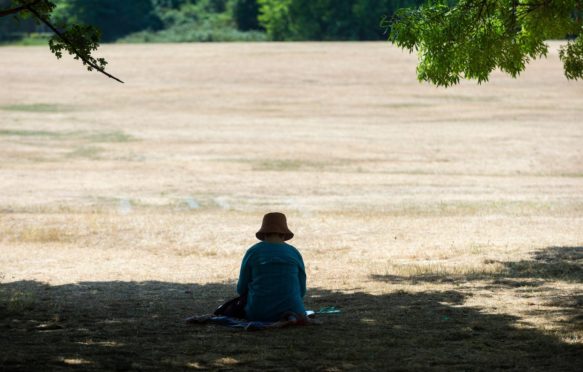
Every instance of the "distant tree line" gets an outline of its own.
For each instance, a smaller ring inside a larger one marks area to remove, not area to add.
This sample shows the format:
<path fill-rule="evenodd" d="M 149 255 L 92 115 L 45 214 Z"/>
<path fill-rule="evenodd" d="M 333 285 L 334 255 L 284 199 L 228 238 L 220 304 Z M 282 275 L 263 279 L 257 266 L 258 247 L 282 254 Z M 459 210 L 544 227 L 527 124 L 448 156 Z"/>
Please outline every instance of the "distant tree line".
<path fill-rule="evenodd" d="M 398 8 L 419 6 L 423 0 L 53 0 L 56 6 L 51 19 L 55 24 L 76 23 L 93 25 L 101 31 L 102 40 L 108 42 L 124 39 L 128 41 L 217 41 L 240 40 L 379 40 L 387 37 L 380 25 L 381 19 L 392 16 Z M 42 27 L 26 20 L 17 22 L 8 17 L 0 18 L 0 40 L 13 38 L 27 33 L 47 31 Z M 0 9 L 9 7 L 11 0 L 0 0 Z"/>
<path fill-rule="evenodd" d="M 12 40 L 20 37 L 24 34 L 33 33 L 38 33 L 49 32 L 43 25 L 40 25 L 31 19 L 17 20 L 12 17 L 2 17 L 0 20 L 0 41 Z M 0 9 L 6 9 L 10 8 L 12 4 L 12 0 L 0 0 Z"/>
<path fill-rule="evenodd" d="M 258 17 L 260 25 L 264 27 L 272 40 L 376 40 L 388 38 L 380 26 L 380 21 L 384 18 L 390 19 L 397 10 L 404 7 L 416 7 L 424 2 L 419 0 L 258 0 L 260 11 Z"/>
<path fill-rule="evenodd" d="M 124 82 L 105 71 L 107 60 L 93 57 L 93 51 L 97 50 L 101 41 L 168 42 L 252 40 L 370 40 L 387 38 L 397 46 L 418 54 L 417 74 L 419 79 L 441 86 L 455 85 L 462 79 L 474 79 L 480 82 L 487 81 L 493 70 L 498 69 L 516 78 L 530 61 L 548 54 L 547 40 L 569 37 L 569 41 L 559 48 L 559 57 L 563 63 L 567 79 L 583 80 L 583 0 L 328 0 L 0 0 L 0 41 L 12 38 L 19 33 L 51 31 L 45 42 L 58 59 L 66 52 L 81 60 L 88 70 L 96 70 L 118 82 Z"/>

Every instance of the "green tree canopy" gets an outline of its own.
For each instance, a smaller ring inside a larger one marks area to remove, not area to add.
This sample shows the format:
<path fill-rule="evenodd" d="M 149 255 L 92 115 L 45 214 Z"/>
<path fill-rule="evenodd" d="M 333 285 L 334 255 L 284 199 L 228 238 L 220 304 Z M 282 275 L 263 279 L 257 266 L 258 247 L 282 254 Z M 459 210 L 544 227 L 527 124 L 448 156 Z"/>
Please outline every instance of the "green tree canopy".
<path fill-rule="evenodd" d="M 158 28 L 162 25 L 154 12 L 154 5 L 152 0 L 133 0 L 129 1 L 111 0 L 53 0 L 57 6 L 52 15 L 52 20 L 58 24 L 74 23 L 91 25 L 100 30 L 103 41 L 108 42 L 130 33 L 142 30 L 146 28 Z"/>
<path fill-rule="evenodd" d="M 559 51 L 567 79 L 583 79 L 583 0 L 113 0 L 0 0 L 0 16 L 14 16 L 22 21 L 19 27 L 31 31 L 31 20 L 44 25 L 55 33 L 49 42 L 50 49 L 59 59 L 65 51 L 81 60 L 89 70 L 95 69 L 115 79 L 105 71 L 106 61 L 92 55 L 99 45 L 101 32 L 105 41 L 112 41 L 124 37 L 128 40 L 146 41 L 241 40 L 265 39 L 263 29 L 271 40 L 376 40 L 388 38 L 397 45 L 419 55 L 419 63 L 417 69 L 418 79 L 442 86 L 457 84 L 462 79 L 475 79 L 479 82 L 487 81 L 492 71 L 499 69 L 515 77 L 534 59 L 547 55 L 548 49 L 545 40 L 571 38 Z M 0 31 L 9 34 L 9 26 L 0 22 Z"/>
<path fill-rule="evenodd" d="M 384 24 L 390 32 L 389 39 L 398 46 L 418 53 L 419 61 L 417 69 L 418 79 L 442 86 L 457 84 L 462 79 L 475 79 L 479 82 L 487 81 L 492 71 L 499 69 L 515 77 L 524 70 L 527 63 L 534 59 L 547 55 L 549 49 L 544 40 L 555 39 L 563 39 L 569 36 L 576 39 L 569 42 L 560 49 L 559 55 L 564 65 L 565 76 L 569 79 L 583 78 L 583 52 L 582 25 L 583 0 L 460 0 L 453 5 L 448 1 L 432 0 L 419 7 L 402 9 L 397 11 L 391 22 Z"/>
<path fill-rule="evenodd" d="M 379 24 L 382 16 L 390 16 L 398 9 L 405 6 L 416 6 L 421 4 L 424 0 L 258 0 L 260 7 L 259 20 L 273 40 L 379 40 L 385 38 L 384 31 Z"/>
<path fill-rule="evenodd" d="M 258 21 L 259 11 L 259 5 L 256 0 L 236 0 L 234 4 L 234 16 L 238 29 L 243 31 L 256 30 L 262 29 Z"/>

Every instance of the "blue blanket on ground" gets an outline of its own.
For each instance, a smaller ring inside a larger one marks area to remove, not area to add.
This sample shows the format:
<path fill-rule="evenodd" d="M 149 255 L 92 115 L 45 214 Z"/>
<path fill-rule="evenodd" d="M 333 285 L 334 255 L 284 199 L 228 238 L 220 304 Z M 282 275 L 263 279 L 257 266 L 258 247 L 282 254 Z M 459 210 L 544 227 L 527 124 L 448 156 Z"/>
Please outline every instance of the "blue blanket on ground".
<path fill-rule="evenodd" d="M 321 322 L 312 318 L 317 314 L 337 314 L 341 311 L 333 307 L 324 307 L 316 311 L 305 311 L 309 319 L 299 321 L 293 316 L 285 320 L 281 320 L 276 322 L 260 321 L 253 321 L 226 316 L 207 315 L 199 316 L 193 316 L 186 319 L 186 323 L 191 324 L 216 324 L 237 329 L 243 329 L 249 331 L 279 328 L 295 325 L 316 324 L 321 324 Z"/>
<path fill-rule="evenodd" d="M 272 328 L 280 328 L 288 325 L 292 325 L 292 322 L 282 321 L 275 322 L 253 321 L 226 316 L 205 315 L 203 316 L 193 316 L 186 319 L 186 323 L 191 324 L 215 324 L 237 329 L 243 329 L 248 331 L 261 330 Z"/>
<path fill-rule="evenodd" d="M 244 319 L 239 319 L 226 316 L 213 316 L 206 321 L 209 323 L 216 324 L 230 327 L 248 330 L 261 330 L 269 328 L 274 325 L 275 322 L 251 321 Z"/>

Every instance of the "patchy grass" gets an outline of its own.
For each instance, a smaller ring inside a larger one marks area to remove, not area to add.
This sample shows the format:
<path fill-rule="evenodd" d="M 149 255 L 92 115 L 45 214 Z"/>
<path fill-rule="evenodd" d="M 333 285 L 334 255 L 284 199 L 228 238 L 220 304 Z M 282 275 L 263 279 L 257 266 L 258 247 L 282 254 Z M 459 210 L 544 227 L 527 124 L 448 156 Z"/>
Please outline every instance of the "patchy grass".
<path fill-rule="evenodd" d="M 276 171 L 283 172 L 287 171 L 310 170 L 321 170 L 331 164 L 324 162 L 314 161 L 310 161 L 294 159 L 272 159 L 268 160 L 262 160 L 252 161 L 252 171 Z"/>
<path fill-rule="evenodd" d="M 497 214 L 521 216 L 526 216 L 536 214 L 554 215 L 555 214 L 575 214 L 583 212 L 583 203 L 578 202 L 570 203 L 539 201 L 525 201 L 499 200 L 483 201 L 445 201 L 433 203 L 417 204 L 409 204 L 395 205 L 384 208 L 384 213 L 397 216 L 416 216 L 420 217 L 425 216 L 481 216 Z"/>
<path fill-rule="evenodd" d="M 8 316 L 19 315 L 34 309 L 36 302 L 36 297 L 34 293 L 30 291 L 17 289 L 11 290 L 5 290 L 3 287 L 0 291 L 0 298 L 2 301 L 0 309 L 0 316 Z"/>
<path fill-rule="evenodd" d="M 72 241 L 72 238 L 65 228 L 59 227 L 28 226 L 26 226 L 18 231 L 11 233 L 13 240 L 26 243 L 68 243 Z"/>
<path fill-rule="evenodd" d="M 96 146 L 81 146 L 70 152 L 66 156 L 69 158 L 84 158 L 88 159 L 95 160 L 99 159 L 99 154 L 103 153 L 104 149 Z"/>
<path fill-rule="evenodd" d="M 128 134 L 121 131 L 115 131 L 111 132 L 105 132 L 85 135 L 84 138 L 91 142 L 106 143 L 124 143 L 133 141 L 137 140 L 134 137 Z"/>
<path fill-rule="evenodd" d="M 219 158 L 212 161 L 223 162 L 231 162 L 251 165 L 250 171 L 266 171 L 285 172 L 308 171 L 340 171 L 338 167 L 347 165 L 353 162 L 350 160 L 318 160 L 296 159 L 264 159 L 234 158 L 227 159 Z"/>
<path fill-rule="evenodd" d="M 50 162 L 57 162 L 69 159 L 84 159 L 99 160 L 101 154 L 106 150 L 95 144 L 115 144 L 122 145 L 136 140 L 134 137 L 122 131 L 89 132 L 85 131 L 59 131 L 37 130 L 11 129 L 0 129 L 0 139 L 3 137 L 10 138 L 10 142 L 23 146 L 29 147 L 36 147 L 35 151 L 28 150 L 26 154 L 19 155 L 15 160 L 26 160 L 33 163 Z M 58 141 L 60 145 L 54 145 Z"/>
<path fill-rule="evenodd" d="M 0 129 L 0 136 L 21 137 L 30 137 L 53 138 L 62 138 L 66 134 L 52 131 L 32 130 L 22 130 Z"/>
<path fill-rule="evenodd" d="M 255 163 L 252 169 L 258 171 L 296 171 L 302 168 L 309 168 L 319 164 L 304 161 L 296 160 L 263 160 Z"/>
<path fill-rule="evenodd" d="M 416 279 L 420 277 L 427 278 L 434 278 L 467 277 L 482 277 L 486 275 L 490 276 L 500 273 L 503 266 L 499 263 L 494 263 L 487 265 L 483 264 L 477 265 L 461 265 L 437 263 L 430 263 L 426 264 L 412 264 L 392 265 L 387 268 L 388 276 L 394 275 L 412 279 Z"/>
<path fill-rule="evenodd" d="M 6 105 L 0 106 L 0 110 L 9 111 L 27 112 L 34 113 L 52 113 L 68 111 L 72 110 L 69 106 L 65 106 L 56 104 L 38 103 L 32 104 L 18 104 Z"/>
<path fill-rule="evenodd" d="M 394 102 L 383 104 L 380 106 L 384 108 L 397 109 L 409 109 L 418 108 L 431 107 L 436 105 L 432 103 L 423 102 L 419 100 L 418 100 L 414 102 Z"/>
<path fill-rule="evenodd" d="M 41 139 L 75 140 L 99 143 L 123 143 L 137 140 L 134 137 L 121 131 L 101 132 L 90 132 L 78 131 L 62 132 L 56 131 L 34 130 L 8 129 L 0 129 L 0 136 L 19 137 L 37 137 Z"/>
<path fill-rule="evenodd" d="M 417 99 L 446 101 L 463 102 L 498 102 L 502 100 L 500 96 L 494 95 L 468 95 L 454 94 L 446 92 L 446 93 L 438 95 L 420 95 L 416 94 L 412 96 Z"/>
<path fill-rule="evenodd" d="M 438 263 L 389 265 L 386 269 L 386 276 L 374 276 L 378 279 L 391 280 L 398 280 L 407 279 L 412 280 L 435 281 L 446 280 L 450 281 L 457 280 L 471 280 L 488 278 L 499 281 L 503 278 L 520 278 L 554 280 L 583 283 L 583 247 L 550 247 L 545 250 L 537 252 L 533 259 L 514 261 L 500 261 L 487 259 L 478 265 L 466 264 L 460 264 L 455 262 L 445 263 Z"/>

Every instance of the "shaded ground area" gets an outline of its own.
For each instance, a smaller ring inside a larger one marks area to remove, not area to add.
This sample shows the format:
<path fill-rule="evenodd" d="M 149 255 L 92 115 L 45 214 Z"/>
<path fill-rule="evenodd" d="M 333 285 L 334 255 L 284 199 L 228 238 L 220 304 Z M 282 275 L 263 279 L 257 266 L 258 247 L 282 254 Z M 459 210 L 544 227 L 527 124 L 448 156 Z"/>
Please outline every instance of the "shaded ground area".
<path fill-rule="evenodd" d="M 343 309 L 342 315 L 323 317 L 325 325 L 263 332 L 243 332 L 212 325 L 190 326 L 183 324 L 183 318 L 194 313 L 205 313 L 233 295 L 233 283 L 185 284 L 161 282 L 90 282 L 53 286 L 34 281 L 20 281 L 0 284 L 0 325 L 2 329 L 0 366 L 7 370 L 62 370 L 75 368 L 117 370 L 264 368 L 294 370 L 347 370 L 351 369 L 394 370 L 434 369 L 441 370 L 509 369 L 524 370 L 575 370 L 583 364 L 583 347 L 579 344 L 569 344 L 524 324 L 515 316 L 487 313 L 478 307 L 465 305 L 466 300 L 473 295 L 464 287 L 465 278 L 450 278 L 459 284 L 460 290 L 416 292 L 402 291 L 378 295 L 360 292 L 346 293 L 312 288 L 306 301 L 309 308 L 333 305 Z M 554 247 L 536 253 L 533 260 L 507 264 L 508 272 L 491 277 L 492 292 L 498 286 L 510 285 L 521 278 L 536 279 L 536 286 L 544 286 L 546 280 L 555 279 L 581 281 L 581 247 Z M 581 295 L 568 300 L 556 297 L 555 311 L 562 311 L 571 317 L 573 327 L 581 326 Z M 419 277 L 406 279 L 420 281 L 436 279 Z M 404 280 L 404 278 L 379 278 L 385 280 Z"/>
<path fill-rule="evenodd" d="M 583 330 L 583 290 L 579 284 L 583 282 L 583 247 L 551 247 L 533 252 L 531 260 L 499 262 L 502 268 L 499 272 L 474 272 L 464 275 L 454 275 L 446 273 L 427 273 L 419 275 L 404 276 L 388 275 L 372 275 L 373 279 L 390 283 L 408 283 L 414 285 L 418 285 L 422 283 L 447 283 L 455 285 L 462 292 L 470 295 L 475 292 L 487 292 L 494 296 L 498 293 L 504 292 L 528 299 L 542 300 L 542 306 L 536 307 L 534 302 L 527 302 L 530 308 L 522 312 L 526 315 L 534 317 L 546 317 L 563 333 L 581 334 Z M 578 285 L 576 290 L 561 290 L 561 283 Z"/>

